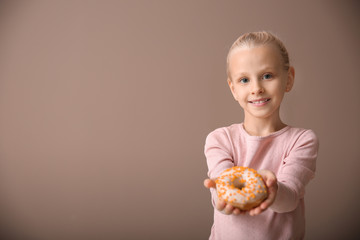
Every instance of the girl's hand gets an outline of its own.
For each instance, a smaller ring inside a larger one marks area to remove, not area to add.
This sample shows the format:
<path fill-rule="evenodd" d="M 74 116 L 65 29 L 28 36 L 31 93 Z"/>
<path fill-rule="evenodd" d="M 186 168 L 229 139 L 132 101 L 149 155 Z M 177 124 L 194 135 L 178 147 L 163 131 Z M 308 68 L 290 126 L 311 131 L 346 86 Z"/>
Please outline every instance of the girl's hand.
<path fill-rule="evenodd" d="M 257 207 L 250 210 L 249 211 L 249 215 L 254 216 L 259 214 L 264 211 L 269 207 L 272 205 L 275 200 L 278 188 L 277 179 L 274 173 L 269 170 L 261 170 L 257 172 L 262 176 L 262 177 L 268 190 L 268 197 Z"/>
<path fill-rule="evenodd" d="M 223 213 L 228 215 L 232 214 L 237 215 L 246 213 L 246 211 L 243 211 L 238 208 L 235 207 L 230 204 L 226 203 L 223 199 L 218 199 L 218 200 L 215 207 L 216 207 L 217 210 L 222 212 Z M 216 190 L 216 184 L 214 180 L 209 179 L 205 179 L 204 184 L 205 187 L 209 189 L 211 188 L 215 188 Z"/>
<path fill-rule="evenodd" d="M 259 206 L 248 211 L 243 211 L 238 208 L 235 207 L 230 204 L 228 204 L 222 199 L 218 199 L 217 203 L 216 204 L 216 209 L 228 215 L 232 214 L 237 215 L 247 213 L 247 212 L 252 216 L 258 215 L 270 207 L 275 200 L 278 188 L 277 181 L 277 179 L 274 173 L 269 170 L 261 170 L 257 172 L 262 176 L 262 177 L 268 190 L 268 196 Z M 205 187 L 209 189 L 211 188 L 215 188 L 216 190 L 216 184 L 214 180 L 209 179 L 205 179 L 204 184 Z"/>

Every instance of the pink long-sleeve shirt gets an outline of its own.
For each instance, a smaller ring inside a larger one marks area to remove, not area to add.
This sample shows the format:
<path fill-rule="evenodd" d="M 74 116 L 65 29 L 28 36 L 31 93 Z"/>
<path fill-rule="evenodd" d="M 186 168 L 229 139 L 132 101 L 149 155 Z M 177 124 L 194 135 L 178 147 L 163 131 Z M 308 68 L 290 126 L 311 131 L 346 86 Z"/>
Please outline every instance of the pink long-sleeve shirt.
<path fill-rule="evenodd" d="M 241 215 L 226 215 L 214 209 L 214 222 L 211 231 L 210 239 L 215 240 L 249 239 L 254 240 L 274 239 L 278 240 L 293 239 L 303 239 L 305 232 L 304 199 L 305 187 L 314 176 L 319 143 L 314 131 L 288 126 L 265 137 L 251 136 L 245 131 L 242 123 L 216 129 L 207 136 L 204 150 L 207 161 L 209 178 L 214 179 L 218 177 L 223 170 L 236 166 L 246 166 L 257 170 L 268 169 L 276 174 L 278 181 L 278 192 L 275 200 L 269 209 L 257 216 Z M 216 190 L 211 188 L 212 202 L 214 207 L 217 200 Z"/>

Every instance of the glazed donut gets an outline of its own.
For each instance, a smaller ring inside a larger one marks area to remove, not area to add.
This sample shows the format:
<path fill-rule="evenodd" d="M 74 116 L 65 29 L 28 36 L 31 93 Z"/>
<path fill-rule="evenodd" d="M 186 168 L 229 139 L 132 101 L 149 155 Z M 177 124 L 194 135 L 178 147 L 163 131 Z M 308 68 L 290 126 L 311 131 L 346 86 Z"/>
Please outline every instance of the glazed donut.
<path fill-rule="evenodd" d="M 246 167 L 237 166 L 224 170 L 215 182 L 218 196 L 219 200 L 221 198 L 230 204 L 242 210 L 249 210 L 259 205 L 264 200 L 267 198 L 267 189 L 261 176 L 256 170 Z"/>

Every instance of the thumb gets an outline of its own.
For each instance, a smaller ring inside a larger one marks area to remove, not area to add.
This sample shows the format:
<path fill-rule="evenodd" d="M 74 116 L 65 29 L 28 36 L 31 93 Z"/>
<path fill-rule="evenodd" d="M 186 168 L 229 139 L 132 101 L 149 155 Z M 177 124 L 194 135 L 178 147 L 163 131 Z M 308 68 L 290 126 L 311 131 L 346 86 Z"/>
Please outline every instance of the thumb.
<path fill-rule="evenodd" d="M 268 170 L 261 170 L 257 172 L 262 176 L 262 177 L 265 183 L 268 187 L 270 187 L 275 184 L 276 184 L 277 180 L 277 179 L 274 173 Z"/>
<path fill-rule="evenodd" d="M 204 181 L 204 185 L 205 187 L 210 189 L 211 188 L 216 188 L 216 184 L 214 180 L 209 179 L 205 179 Z"/>

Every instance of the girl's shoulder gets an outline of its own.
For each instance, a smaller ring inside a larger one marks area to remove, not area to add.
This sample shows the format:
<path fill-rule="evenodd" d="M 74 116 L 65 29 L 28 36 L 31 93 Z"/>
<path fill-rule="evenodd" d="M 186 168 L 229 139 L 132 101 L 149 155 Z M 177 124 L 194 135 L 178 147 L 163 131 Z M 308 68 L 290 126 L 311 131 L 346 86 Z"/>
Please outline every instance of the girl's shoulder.
<path fill-rule="evenodd" d="M 230 126 L 220 127 L 215 129 L 210 132 L 207 137 L 215 137 L 219 136 L 225 137 L 229 137 L 231 138 L 232 136 L 241 134 L 242 123 L 235 123 L 237 124 L 228 125 Z"/>
<path fill-rule="evenodd" d="M 287 135 L 291 135 L 294 139 L 294 137 L 298 139 L 307 140 L 312 140 L 318 142 L 318 138 L 315 132 L 311 129 L 301 128 L 297 127 L 293 127 L 289 126 L 289 129 Z"/>
<path fill-rule="evenodd" d="M 225 127 L 221 127 L 217 128 L 209 133 L 206 138 L 206 145 L 218 145 L 231 146 L 241 138 L 241 129 L 242 125 L 240 124 L 234 124 Z"/>
<path fill-rule="evenodd" d="M 319 145 L 319 140 L 315 132 L 311 129 L 300 128 L 294 127 L 290 127 L 288 135 L 288 139 L 292 139 L 293 145 L 298 147 L 300 148 L 306 146 L 312 146 L 317 149 L 318 149 Z"/>

